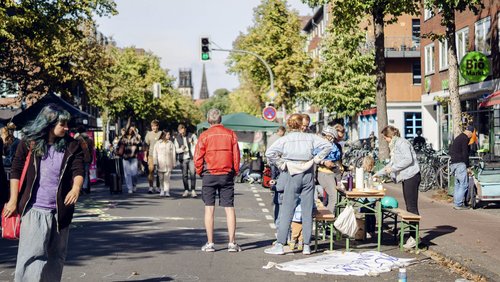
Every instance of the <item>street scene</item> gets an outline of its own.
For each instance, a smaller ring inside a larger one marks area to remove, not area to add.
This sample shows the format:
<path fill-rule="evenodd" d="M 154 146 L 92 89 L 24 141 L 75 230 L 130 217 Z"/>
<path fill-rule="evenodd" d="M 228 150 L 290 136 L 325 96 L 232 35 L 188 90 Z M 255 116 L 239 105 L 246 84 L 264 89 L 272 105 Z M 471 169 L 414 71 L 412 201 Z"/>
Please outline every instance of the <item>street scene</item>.
<path fill-rule="evenodd" d="M 340 281 L 500 281 L 500 51 L 500 0 L 395 0 L 373 1 L 349 0 L 250 0 L 246 1 L 78 0 L 9 0 L 0 2 L 0 188 L 0 281 Z"/>

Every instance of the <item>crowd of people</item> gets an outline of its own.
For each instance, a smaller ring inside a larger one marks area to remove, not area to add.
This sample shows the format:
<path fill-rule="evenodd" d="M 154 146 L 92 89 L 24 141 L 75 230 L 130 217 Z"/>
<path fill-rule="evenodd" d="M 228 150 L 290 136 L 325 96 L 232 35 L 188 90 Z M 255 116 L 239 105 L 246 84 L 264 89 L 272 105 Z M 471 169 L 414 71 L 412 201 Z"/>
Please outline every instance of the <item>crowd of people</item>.
<path fill-rule="evenodd" d="M 68 244 L 69 228 L 77 201 L 81 192 L 89 188 L 89 165 L 92 161 L 93 140 L 87 135 L 84 127 L 79 127 L 72 138 L 68 133 L 69 113 L 55 105 L 48 105 L 42 109 L 36 118 L 20 130 L 22 139 L 15 138 L 13 134 L 15 126 L 10 124 L 3 128 L 0 149 L 3 161 L 0 166 L 0 180 L 3 187 L 11 187 L 0 191 L 4 216 L 8 217 L 18 213 L 22 216 L 21 231 L 15 275 L 15 281 L 25 281 L 29 278 L 38 277 L 44 281 L 60 281 Z M 123 161 L 125 183 L 129 193 L 135 193 L 140 153 L 147 164 L 148 192 L 170 197 L 170 177 L 176 163 L 180 161 L 184 190 L 183 197 L 196 197 L 196 174 L 202 179 L 201 197 L 205 206 L 204 221 L 207 239 L 201 250 L 207 252 L 215 252 L 214 231 L 214 214 L 216 198 L 225 211 L 228 231 L 228 252 L 239 252 L 242 248 L 235 242 L 236 216 L 234 205 L 234 182 L 240 168 L 240 152 L 236 133 L 221 124 L 221 111 L 212 108 L 206 116 L 210 127 L 199 136 L 188 132 L 184 124 L 178 126 L 178 134 L 174 139 L 169 131 L 159 129 L 159 121 L 153 120 L 143 142 L 135 126 L 129 125 L 122 131 L 122 135 L 108 147 L 108 157 L 120 157 Z M 280 127 L 276 135 L 271 138 L 265 154 L 272 171 L 277 237 L 274 245 L 264 251 L 269 254 L 284 254 L 284 245 L 288 243 L 302 250 L 302 254 L 311 254 L 310 244 L 313 225 L 313 213 L 317 199 L 316 181 L 323 189 L 322 194 L 324 206 L 331 211 L 335 211 L 336 199 L 335 195 L 346 169 L 342 163 L 342 142 L 346 132 L 342 125 L 326 126 L 320 134 L 312 133 L 308 126 L 310 121 L 307 115 L 293 113 L 286 122 L 287 128 Z M 418 215 L 418 188 L 420 181 L 420 170 L 415 151 L 409 141 L 401 137 L 398 128 L 387 126 L 380 131 L 390 147 L 390 162 L 382 170 L 402 186 L 407 211 Z M 468 143 L 475 128 L 467 127 L 465 131 L 455 139 L 450 149 L 451 159 L 451 172 L 456 175 L 455 209 L 466 209 L 464 199 L 467 189 L 465 181 L 468 158 Z M 373 174 L 374 160 L 367 158 L 363 164 L 366 170 Z M 10 166 L 10 186 L 6 179 L 4 166 Z M 417 234 L 413 233 L 404 246 L 411 247 Z M 293 241 L 287 242 L 292 229 Z M 157 185 L 154 172 L 158 175 L 159 180 Z"/>

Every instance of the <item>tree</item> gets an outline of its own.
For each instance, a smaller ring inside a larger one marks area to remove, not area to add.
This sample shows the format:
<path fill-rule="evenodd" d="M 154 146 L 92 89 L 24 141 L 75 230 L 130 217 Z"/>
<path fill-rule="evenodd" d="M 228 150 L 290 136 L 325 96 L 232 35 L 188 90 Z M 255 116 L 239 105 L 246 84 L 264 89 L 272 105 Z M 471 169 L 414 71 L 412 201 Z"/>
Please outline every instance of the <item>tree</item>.
<path fill-rule="evenodd" d="M 111 0 L 82 0 L 69 2 L 65 0 L 46 1 L 42 0 L 32 0 L 22 1 L 6 0 L 0 2 L 0 79 L 16 82 L 19 86 L 19 100 L 25 99 L 28 94 L 38 93 L 43 94 L 49 91 L 58 92 L 66 96 L 70 95 L 71 89 L 75 83 L 87 82 L 96 77 L 95 72 L 99 65 L 94 63 L 100 60 L 100 54 L 95 47 L 98 40 L 94 33 L 95 27 L 94 16 L 102 16 L 116 14 L 115 3 Z"/>
<path fill-rule="evenodd" d="M 384 24 L 391 23 L 399 16 L 405 13 L 415 14 L 419 9 L 420 1 L 416 0 L 303 0 L 301 1 L 313 7 L 321 4 L 332 3 L 332 22 L 339 28 L 343 28 L 344 30 L 359 29 L 358 25 L 360 21 L 365 19 L 370 14 L 372 18 L 374 27 L 375 49 L 375 61 L 377 120 L 378 128 L 381 129 L 388 125 L 387 110 L 386 83 L 384 48 Z M 379 155 L 380 159 L 385 159 L 389 157 L 389 151 L 388 144 L 379 131 Z"/>
<path fill-rule="evenodd" d="M 326 37 L 322 40 L 321 47 L 321 56 L 322 60 L 310 84 L 310 90 L 304 93 L 302 97 L 309 100 L 320 107 L 325 107 L 328 112 L 333 112 L 338 119 L 347 116 L 356 124 L 357 114 L 363 110 L 370 107 L 374 101 L 375 91 L 374 58 L 373 50 L 366 48 L 365 36 L 365 32 L 356 29 L 346 30 L 340 29 L 331 23 L 328 28 Z"/>
<path fill-rule="evenodd" d="M 296 12 L 292 12 L 288 10 L 286 1 L 278 0 L 262 0 L 261 4 L 254 10 L 254 25 L 248 29 L 247 34 L 242 34 L 233 42 L 233 48 L 254 52 L 263 58 L 269 65 L 274 75 L 275 88 L 280 95 L 275 101 L 277 105 L 284 104 L 289 108 L 293 106 L 297 93 L 305 89 L 309 70 L 309 59 L 304 50 L 305 38 L 301 33 L 300 20 Z M 267 99 L 265 95 L 270 89 L 270 80 L 268 72 L 264 65 L 255 56 L 238 53 L 231 53 L 228 60 L 229 72 L 243 76 L 255 85 L 261 104 Z"/>
<path fill-rule="evenodd" d="M 230 91 L 226 89 L 221 88 L 214 91 L 214 95 L 212 96 L 206 101 L 202 104 L 200 109 L 204 116 L 206 116 L 206 115 L 210 109 L 215 108 L 220 110 L 223 115 L 228 114 L 228 111 L 230 106 L 229 95 Z"/>
<path fill-rule="evenodd" d="M 455 33 L 456 29 L 455 24 L 455 12 L 462 12 L 468 9 L 477 15 L 480 8 L 485 8 L 481 0 L 425 0 L 424 3 L 425 7 L 434 11 L 438 10 L 441 17 L 441 25 L 446 27 L 445 35 L 432 32 L 424 35 L 432 40 L 447 40 L 448 58 L 449 65 L 448 67 L 449 87 L 451 110 L 452 115 L 453 131 L 455 137 L 459 135 L 462 131 L 461 127 L 462 121 L 462 113 L 459 92 L 459 84 L 458 67 L 457 50 L 455 38 Z"/>
<path fill-rule="evenodd" d="M 240 81 L 240 87 L 234 91 L 229 95 L 230 103 L 229 112 L 232 113 L 244 112 L 256 116 L 262 116 L 262 109 L 258 93 L 259 93 L 251 83 L 246 80 L 242 78 Z"/>

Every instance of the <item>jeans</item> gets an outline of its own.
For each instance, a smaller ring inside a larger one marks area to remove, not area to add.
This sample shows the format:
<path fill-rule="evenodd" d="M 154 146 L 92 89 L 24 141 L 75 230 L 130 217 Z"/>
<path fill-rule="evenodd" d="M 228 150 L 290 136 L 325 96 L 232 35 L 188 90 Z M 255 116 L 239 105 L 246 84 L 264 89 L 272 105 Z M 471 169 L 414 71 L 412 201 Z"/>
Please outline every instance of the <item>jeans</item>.
<path fill-rule="evenodd" d="M 291 176 L 288 172 L 281 172 L 278 182 L 283 182 L 286 188 L 283 194 L 283 203 L 280 209 L 279 216 L 278 236 L 277 241 L 284 245 L 286 245 L 292 219 L 300 197 L 302 210 L 302 220 L 304 244 L 309 245 L 311 241 L 312 227 L 312 216 L 314 200 L 314 179 L 313 170 L 311 167 L 308 171 Z"/>
<path fill-rule="evenodd" d="M 185 191 L 195 190 L 196 186 L 196 176 L 194 164 L 194 161 L 190 159 L 184 159 L 182 162 L 182 177 L 184 188 Z M 189 188 L 188 180 L 190 177 L 191 183 L 191 188 Z"/>
<path fill-rule="evenodd" d="M 455 176 L 454 197 L 454 205 L 458 207 L 464 205 L 464 199 L 467 192 L 469 184 L 468 181 L 467 169 L 465 163 L 455 163 L 450 165 L 450 173 Z"/>
<path fill-rule="evenodd" d="M 138 163 L 138 159 L 136 158 L 133 158 L 129 159 L 123 159 L 123 165 L 124 171 L 125 181 L 128 191 L 133 191 L 133 188 L 134 184 L 133 180 L 137 175 Z"/>
<path fill-rule="evenodd" d="M 418 204 L 418 198 L 419 192 L 418 188 L 420 184 L 421 180 L 421 176 L 420 172 L 415 175 L 409 179 L 403 180 L 402 184 L 403 188 L 403 196 L 405 201 L 406 209 L 409 212 L 419 215 Z M 416 230 L 412 230 L 409 235 L 416 238 Z"/>
<path fill-rule="evenodd" d="M 319 184 L 321 185 L 328 195 L 327 208 L 329 210 L 333 213 L 335 213 L 336 198 L 337 196 L 336 188 L 337 182 L 335 178 L 335 174 L 333 173 L 327 173 L 319 171 L 318 170 L 317 176 Z"/>

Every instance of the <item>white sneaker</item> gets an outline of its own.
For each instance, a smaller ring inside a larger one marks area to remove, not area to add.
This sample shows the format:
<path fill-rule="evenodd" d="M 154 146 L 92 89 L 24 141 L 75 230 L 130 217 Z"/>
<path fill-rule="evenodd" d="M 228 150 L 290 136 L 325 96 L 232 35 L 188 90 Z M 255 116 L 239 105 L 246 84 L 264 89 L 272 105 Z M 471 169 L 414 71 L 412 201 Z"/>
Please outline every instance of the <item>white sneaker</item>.
<path fill-rule="evenodd" d="M 170 195 L 169 191 L 165 191 L 165 197 L 170 197 Z"/>
<path fill-rule="evenodd" d="M 406 249 L 411 249 L 416 247 L 416 241 L 413 237 L 409 237 L 405 244 L 402 246 Z"/>
<path fill-rule="evenodd" d="M 133 194 L 133 191 L 132 190 L 128 190 L 128 194 Z"/>
<path fill-rule="evenodd" d="M 159 188 L 155 188 L 154 191 L 155 189 L 155 193 L 160 193 L 163 191 Z"/>
<path fill-rule="evenodd" d="M 191 192 L 191 196 L 192 198 L 196 198 L 197 196 L 197 194 L 195 190 L 192 190 Z"/>
<path fill-rule="evenodd" d="M 182 197 L 188 197 L 189 193 L 188 189 L 187 191 L 186 189 L 182 195 Z"/>
<path fill-rule="evenodd" d="M 215 252 L 214 243 L 208 243 L 208 242 L 200 249 L 204 252 Z"/>
<path fill-rule="evenodd" d="M 161 197 L 165 195 L 164 191 L 160 191 L 160 195 L 159 196 Z"/>
<path fill-rule="evenodd" d="M 153 194 L 153 187 L 149 187 L 148 192 L 148 194 Z"/>

